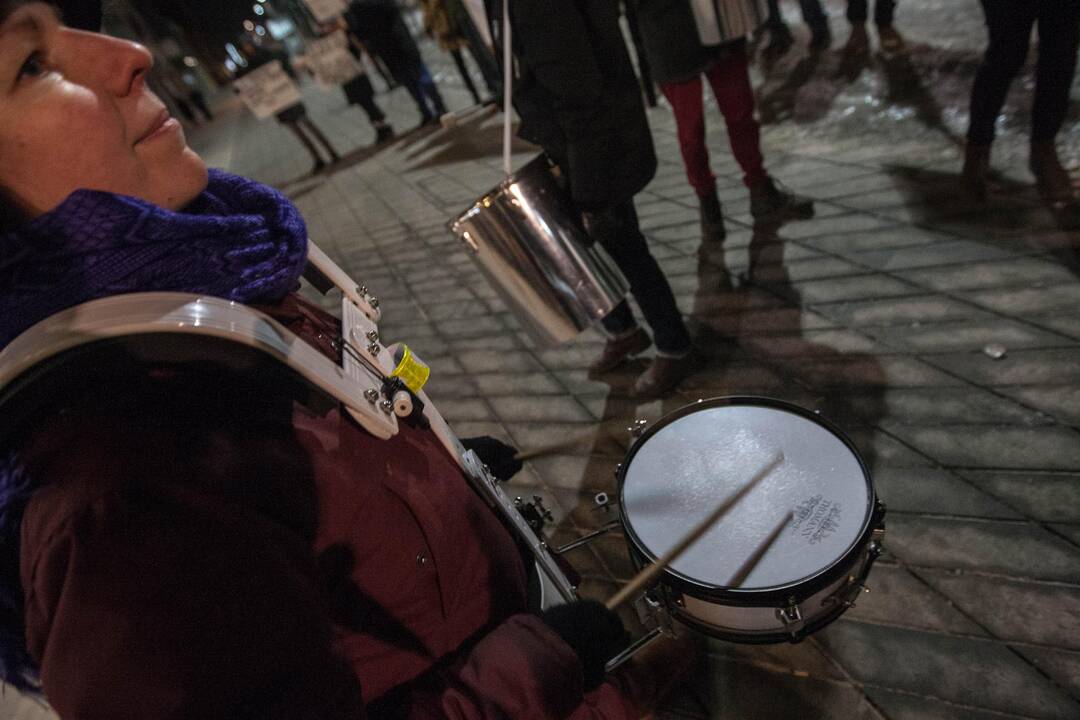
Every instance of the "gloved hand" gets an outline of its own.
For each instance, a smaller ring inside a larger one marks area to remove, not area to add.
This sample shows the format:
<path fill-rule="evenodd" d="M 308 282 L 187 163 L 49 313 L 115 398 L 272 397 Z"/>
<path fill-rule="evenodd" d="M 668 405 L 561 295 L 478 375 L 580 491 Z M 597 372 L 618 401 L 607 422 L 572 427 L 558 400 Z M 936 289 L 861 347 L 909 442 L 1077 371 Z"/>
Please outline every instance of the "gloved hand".
<path fill-rule="evenodd" d="M 617 614 L 609 610 L 601 603 L 594 600 L 582 600 L 556 606 L 541 612 L 541 619 L 573 649 L 582 663 L 584 676 L 584 690 L 589 691 L 600 685 L 604 678 L 606 662 L 630 645 L 630 637 Z"/>
<path fill-rule="evenodd" d="M 461 440 L 463 446 L 468 450 L 474 451 L 479 458 L 491 471 L 496 478 L 501 481 L 506 481 L 522 469 L 523 465 L 521 461 L 516 459 L 517 450 L 495 438 L 488 436 L 480 436 L 472 438 L 465 438 Z"/>

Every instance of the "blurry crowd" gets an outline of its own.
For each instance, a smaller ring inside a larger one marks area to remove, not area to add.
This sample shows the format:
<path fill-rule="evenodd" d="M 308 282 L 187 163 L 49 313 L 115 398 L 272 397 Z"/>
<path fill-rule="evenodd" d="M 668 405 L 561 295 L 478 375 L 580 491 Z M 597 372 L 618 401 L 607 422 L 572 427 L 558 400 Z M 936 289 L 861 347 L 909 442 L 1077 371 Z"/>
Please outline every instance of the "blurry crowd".
<path fill-rule="evenodd" d="M 703 87 L 707 85 L 725 122 L 731 150 L 742 171 L 754 223 L 765 224 L 812 217 L 814 203 L 789 191 L 766 170 L 750 73 L 751 37 L 767 59 L 775 59 L 791 50 L 795 38 L 782 17 L 779 0 L 579 0 L 554 5 L 547 0 L 419 0 L 422 31 L 450 55 L 475 104 L 496 103 L 501 93 L 504 41 L 510 28 L 513 104 L 520 121 L 519 136 L 541 146 L 553 165 L 557 165 L 589 237 L 604 247 L 624 273 L 653 336 L 639 326 L 626 302 L 603 320 L 610 340 L 590 369 L 602 375 L 656 342 L 657 359 L 634 385 L 633 394 L 652 397 L 673 387 L 694 366 L 691 342 L 671 290 L 639 229 L 633 198 L 653 178 L 657 162 L 644 104 L 655 104 L 655 86 L 671 106 L 688 183 L 697 198 L 703 242 L 720 243 L 725 237 L 724 217 L 708 155 Z M 1080 36 L 1080 3 L 1075 0 L 981 0 L 990 40 L 972 88 L 970 122 L 962 174 L 963 185 L 975 200 L 985 200 L 993 190 L 989 150 L 1008 89 L 1027 58 L 1033 27 L 1039 38 L 1029 164 L 1041 196 L 1054 206 L 1077 202 L 1071 178 L 1059 159 L 1055 140 L 1065 120 Z M 436 123 L 448 110 L 398 0 L 353 0 L 338 20 L 321 26 L 322 34 L 344 32 L 359 67 L 371 66 L 390 88 L 402 86 L 415 102 L 421 126 Z M 904 53 L 904 39 L 895 25 L 896 0 L 848 0 L 844 17 L 851 28 L 842 51 L 850 56 L 871 52 L 871 21 L 881 54 Z M 298 102 L 276 114 L 313 155 L 315 172 L 338 160 L 337 152 Z M 341 85 L 348 101 L 364 109 L 380 143 L 394 137 L 365 72 Z M 832 46 L 832 30 L 821 0 L 799 0 L 802 17 L 809 29 L 808 52 L 820 52 Z M 295 76 L 284 51 L 244 42 L 248 71 L 276 57 Z M 470 60 L 484 83 L 481 91 L 473 81 Z"/>

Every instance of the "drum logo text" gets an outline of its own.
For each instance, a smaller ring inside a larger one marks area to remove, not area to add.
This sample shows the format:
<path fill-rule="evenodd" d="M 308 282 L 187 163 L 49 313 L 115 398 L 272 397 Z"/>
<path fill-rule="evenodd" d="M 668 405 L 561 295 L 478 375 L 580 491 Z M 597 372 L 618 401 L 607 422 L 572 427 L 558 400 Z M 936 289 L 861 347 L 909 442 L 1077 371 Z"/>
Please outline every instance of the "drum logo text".
<path fill-rule="evenodd" d="M 819 494 L 809 498 L 795 507 L 794 512 L 795 518 L 792 527 L 792 534 L 798 534 L 805 539 L 812 545 L 820 543 L 831 535 L 838 529 L 841 511 L 841 504 L 825 499 Z"/>

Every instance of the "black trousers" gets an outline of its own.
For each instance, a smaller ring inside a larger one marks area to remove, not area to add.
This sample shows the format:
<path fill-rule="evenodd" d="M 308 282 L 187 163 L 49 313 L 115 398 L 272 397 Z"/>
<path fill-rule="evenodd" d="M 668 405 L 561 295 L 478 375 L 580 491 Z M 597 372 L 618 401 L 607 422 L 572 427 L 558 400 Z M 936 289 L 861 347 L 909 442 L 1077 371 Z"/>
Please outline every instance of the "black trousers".
<path fill-rule="evenodd" d="M 996 119 L 1000 113 L 1011 84 L 1027 58 L 1033 26 L 1037 24 L 1039 40 L 1035 95 L 1032 111 L 1032 142 L 1052 142 L 1060 129 L 1068 111 L 1069 94 L 1075 71 L 1080 30 L 1080 0 L 982 0 L 990 41 L 976 76 L 972 92 L 968 141 L 971 145 L 989 145 L 994 140 Z"/>
<path fill-rule="evenodd" d="M 804 21 L 811 29 L 818 30 L 827 26 L 827 17 L 822 8 L 821 0 L 798 0 Z M 779 0 L 767 0 L 769 14 L 765 24 L 769 29 L 779 29 L 784 25 L 779 7 Z"/>
<path fill-rule="evenodd" d="M 892 0 L 876 0 L 874 7 L 874 23 L 879 26 L 892 26 L 896 2 Z M 868 0 L 848 0 L 846 15 L 851 24 L 865 24 L 868 19 Z"/>
<path fill-rule="evenodd" d="M 613 207 L 589 214 L 587 224 L 591 237 L 605 249 L 630 283 L 632 293 L 653 332 L 656 347 L 661 353 L 679 356 L 690 350 L 691 341 L 669 283 L 649 250 L 646 240 L 640 230 L 635 208 L 632 199 Z M 626 333 L 638 326 L 628 303 L 625 299 L 602 321 L 606 330 L 615 335 Z"/>

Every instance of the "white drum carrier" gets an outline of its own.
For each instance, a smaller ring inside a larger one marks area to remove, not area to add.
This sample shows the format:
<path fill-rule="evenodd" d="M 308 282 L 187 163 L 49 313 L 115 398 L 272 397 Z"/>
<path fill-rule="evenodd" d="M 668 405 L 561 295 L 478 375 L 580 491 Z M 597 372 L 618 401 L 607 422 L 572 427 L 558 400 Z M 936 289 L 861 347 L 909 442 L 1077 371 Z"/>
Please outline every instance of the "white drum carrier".
<path fill-rule="evenodd" d="M 868 472 L 851 442 L 834 426 L 807 410 L 782 401 L 750 397 L 730 397 L 698 402 L 668 415 L 641 436 L 618 471 L 621 519 L 633 561 L 640 567 L 663 555 L 680 537 L 780 452 L 785 460 L 665 571 L 660 584 L 648 593 L 647 599 L 703 633 L 734 641 L 755 643 L 797 640 L 829 623 L 852 605 L 882 545 L 884 506 L 877 501 Z M 779 531 L 767 549 L 761 543 Z"/>

